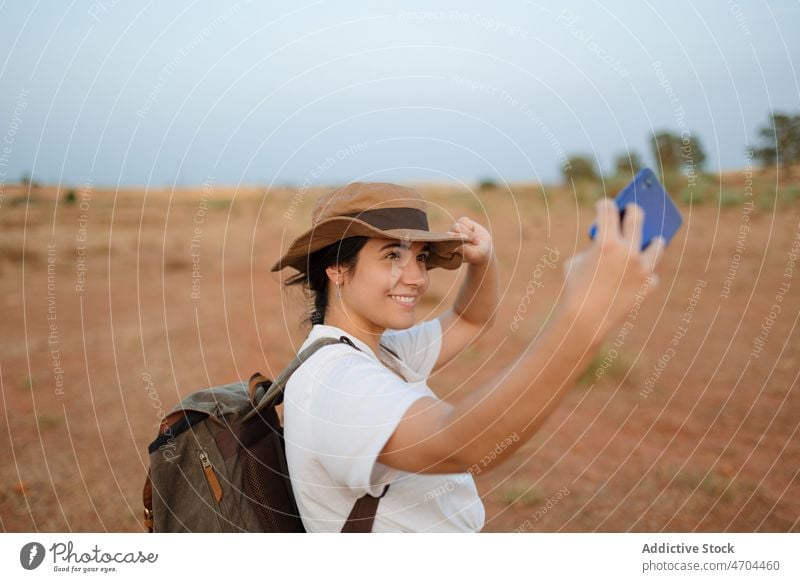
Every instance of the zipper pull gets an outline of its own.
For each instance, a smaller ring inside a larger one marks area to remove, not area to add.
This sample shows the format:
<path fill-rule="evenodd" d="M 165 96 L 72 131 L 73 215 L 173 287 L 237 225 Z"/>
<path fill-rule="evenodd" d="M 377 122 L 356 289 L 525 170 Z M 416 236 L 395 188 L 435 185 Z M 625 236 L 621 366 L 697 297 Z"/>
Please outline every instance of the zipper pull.
<path fill-rule="evenodd" d="M 222 489 L 205 450 L 201 448 L 202 449 L 198 449 L 198 455 L 207 481 L 214 495 L 216 502 L 219 503 L 223 494 Z"/>

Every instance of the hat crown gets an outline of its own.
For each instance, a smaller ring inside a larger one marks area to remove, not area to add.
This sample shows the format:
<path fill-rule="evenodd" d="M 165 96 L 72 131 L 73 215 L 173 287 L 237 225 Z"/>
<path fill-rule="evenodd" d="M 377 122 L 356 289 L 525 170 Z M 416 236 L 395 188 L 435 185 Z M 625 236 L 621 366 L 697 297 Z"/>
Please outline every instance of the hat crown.
<path fill-rule="evenodd" d="M 428 256 L 427 264 L 429 269 L 440 267 L 447 269 L 456 269 L 463 263 L 463 255 L 456 250 L 464 241 L 463 235 L 451 232 L 432 232 L 429 228 L 427 213 L 427 202 L 419 192 L 412 188 L 395 184 L 378 182 L 353 182 L 327 193 L 318 198 L 312 210 L 312 227 L 294 239 L 285 253 L 270 269 L 274 272 L 290 266 L 302 272 L 308 268 L 308 258 L 316 251 L 349 237 L 375 237 L 406 241 L 423 241 L 429 243 L 431 252 Z"/>
<path fill-rule="evenodd" d="M 427 212 L 427 203 L 420 193 L 412 188 L 395 184 L 378 182 L 353 182 L 322 195 L 316 202 L 312 211 L 312 224 L 315 225 L 324 220 L 334 217 L 383 208 L 412 208 Z"/>

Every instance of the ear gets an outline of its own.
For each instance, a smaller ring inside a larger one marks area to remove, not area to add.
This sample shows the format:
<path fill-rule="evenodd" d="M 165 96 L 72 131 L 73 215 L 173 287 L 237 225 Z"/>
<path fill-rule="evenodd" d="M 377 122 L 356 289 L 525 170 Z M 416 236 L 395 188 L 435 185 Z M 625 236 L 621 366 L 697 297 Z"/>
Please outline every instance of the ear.
<path fill-rule="evenodd" d="M 326 273 L 330 281 L 335 283 L 336 280 L 342 276 L 342 270 L 340 266 L 336 265 L 333 265 L 326 267 Z"/>

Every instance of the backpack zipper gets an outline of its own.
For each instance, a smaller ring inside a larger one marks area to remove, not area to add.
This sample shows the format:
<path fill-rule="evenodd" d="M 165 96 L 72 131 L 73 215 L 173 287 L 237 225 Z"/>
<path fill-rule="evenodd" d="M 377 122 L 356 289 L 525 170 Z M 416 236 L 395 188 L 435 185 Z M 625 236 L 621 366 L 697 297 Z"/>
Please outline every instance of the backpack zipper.
<path fill-rule="evenodd" d="M 221 500 L 223 492 L 218 479 L 211 464 L 206 451 L 202 448 L 198 450 L 198 455 L 200 460 L 209 486 L 217 504 L 219 504 Z"/>
<path fill-rule="evenodd" d="M 208 491 L 217 503 L 217 508 L 208 507 L 214 512 L 214 517 L 217 521 L 217 531 L 224 532 L 231 531 L 222 522 L 227 521 L 222 515 L 222 508 L 219 503 L 222 498 L 222 487 L 220 487 L 219 481 L 207 453 L 205 449 L 199 448 L 196 455 L 200 458 L 200 463 L 203 468 L 203 472 L 206 477 L 206 484 Z"/>

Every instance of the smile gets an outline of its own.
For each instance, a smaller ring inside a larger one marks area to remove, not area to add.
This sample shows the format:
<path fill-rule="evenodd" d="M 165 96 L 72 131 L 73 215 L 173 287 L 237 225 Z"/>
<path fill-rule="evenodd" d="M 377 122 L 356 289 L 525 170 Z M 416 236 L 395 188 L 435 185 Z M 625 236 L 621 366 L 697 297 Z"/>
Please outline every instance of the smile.
<path fill-rule="evenodd" d="M 389 296 L 397 303 L 406 307 L 413 307 L 417 301 L 417 297 L 413 296 L 391 295 Z"/>

